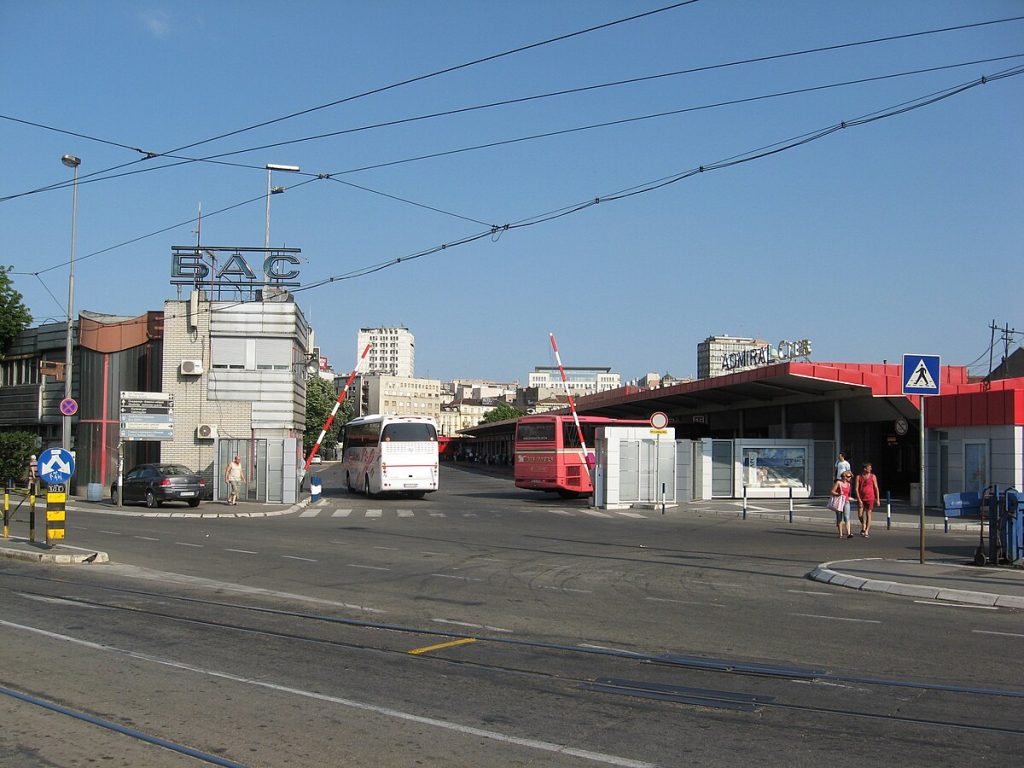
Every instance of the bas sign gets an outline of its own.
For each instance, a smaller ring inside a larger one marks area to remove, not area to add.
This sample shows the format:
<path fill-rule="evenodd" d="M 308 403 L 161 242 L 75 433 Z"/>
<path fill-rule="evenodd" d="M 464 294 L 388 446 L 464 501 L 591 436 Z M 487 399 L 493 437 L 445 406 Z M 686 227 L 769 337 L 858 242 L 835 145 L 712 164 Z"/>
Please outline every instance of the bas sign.
<path fill-rule="evenodd" d="M 812 351 L 811 341 L 806 339 L 792 341 L 786 340 L 781 341 L 774 347 L 769 344 L 723 355 L 721 366 L 722 371 L 731 371 L 743 368 L 771 365 L 775 363 L 802 357 L 809 357 Z"/>
<path fill-rule="evenodd" d="M 270 249 L 234 248 L 230 249 L 214 248 L 191 248 L 173 247 L 172 260 L 171 285 L 221 284 L 242 285 L 247 287 L 272 286 L 293 287 L 301 285 L 296 279 L 300 272 L 295 266 L 299 264 L 298 249 Z M 262 275 L 258 275 L 242 253 L 255 251 L 262 256 Z"/>

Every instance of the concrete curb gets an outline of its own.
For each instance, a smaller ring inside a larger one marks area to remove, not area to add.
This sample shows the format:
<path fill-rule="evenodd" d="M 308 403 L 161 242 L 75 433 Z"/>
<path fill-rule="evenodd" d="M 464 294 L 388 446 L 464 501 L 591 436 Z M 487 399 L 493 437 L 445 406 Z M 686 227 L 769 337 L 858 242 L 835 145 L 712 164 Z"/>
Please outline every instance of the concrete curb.
<path fill-rule="evenodd" d="M 27 550 L 4 548 L 0 542 L 0 558 L 32 562 L 66 565 L 71 564 L 86 564 L 109 563 L 108 553 L 59 545 L 51 549 Z M 17 543 L 32 544 L 26 539 L 14 539 Z"/>
<path fill-rule="evenodd" d="M 806 574 L 811 580 L 854 589 L 949 602 L 985 606 L 1004 607 L 1024 609 L 1024 596 L 1014 596 L 975 591 L 948 589 L 923 585 L 861 578 L 833 570 L 831 561 L 819 565 Z M 881 558 L 866 558 L 872 560 L 881 560 Z"/>

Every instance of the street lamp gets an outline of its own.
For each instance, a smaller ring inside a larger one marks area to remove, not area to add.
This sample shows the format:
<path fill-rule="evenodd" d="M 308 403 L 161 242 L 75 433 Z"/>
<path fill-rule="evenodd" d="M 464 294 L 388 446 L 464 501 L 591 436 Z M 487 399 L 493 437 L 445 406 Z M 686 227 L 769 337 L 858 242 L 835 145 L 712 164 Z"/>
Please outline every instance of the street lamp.
<path fill-rule="evenodd" d="M 79 157 L 69 154 L 64 154 L 61 159 L 62 163 L 66 166 L 73 169 L 73 198 L 71 228 L 70 268 L 69 272 L 65 362 L 65 399 L 72 398 L 73 350 L 73 317 L 74 295 L 74 271 L 76 232 L 77 204 L 77 190 L 78 168 L 81 162 Z M 71 451 L 71 416 L 64 415 L 62 419 L 62 446 L 64 450 Z"/>
<path fill-rule="evenodd" d="M 301 170 L 299 166 L 294 165 L 266 164 L 267 176 L 266 211 L 265 226 L 265 249 L 269 249 L 270 207 L 270 195 L 285 192 L 285 187 L 272 187 L 271 182 L 273 170 L 297 173 Z"/>

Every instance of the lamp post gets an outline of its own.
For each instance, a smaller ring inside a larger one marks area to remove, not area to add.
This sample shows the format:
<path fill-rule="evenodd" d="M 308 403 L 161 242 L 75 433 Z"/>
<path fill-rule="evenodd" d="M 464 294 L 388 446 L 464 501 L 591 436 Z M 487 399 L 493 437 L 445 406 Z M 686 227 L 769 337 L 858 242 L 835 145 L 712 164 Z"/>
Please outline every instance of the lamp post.
<path fill-rule="evenodd" d="M 301 170 L 299 166 L 293 165 L 271 164 L 264 165 L 267 171 L 266 217 L 265 215 L 265 249 L 269 249 L 270 213 L 270 195 L 285 192 L 285 187 L 272 187 L 272 174 L 273 170 L 297 173 Z"/>
<path fill-rule="evenodd" d="M 76 233 L 77 205 L 77 188 L 78 168 L 81 162 L 79 157 L 69 154 L 64 154 L 61 159 L 62 163 L 66 166 L 73 169 L 73 198 L 71 228 L 70 267 L 69 271 L 65 363 L 65 399 L 72 397 L 73 356 L 73 318 L 74 296 L 74 272 Z M 62 419 L 62 446 L 64 450 L 71 451 L 71 416 L 64 415 Z"/>

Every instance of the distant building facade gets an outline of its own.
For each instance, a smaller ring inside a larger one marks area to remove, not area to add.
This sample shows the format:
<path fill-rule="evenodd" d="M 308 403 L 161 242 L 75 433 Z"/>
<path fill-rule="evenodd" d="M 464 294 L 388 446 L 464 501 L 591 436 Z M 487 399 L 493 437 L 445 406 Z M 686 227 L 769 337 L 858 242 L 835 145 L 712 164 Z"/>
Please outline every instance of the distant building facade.
<path fill-rule="evenodd" d="M 384 327 L 360 328 L 358 332 L 356 360 L 359 360 L 368 343 L 370 348 L 366 358 L 359 364 L 360 372 L 372 373 L 411 378 L 415 376 L 415 337 L 406 327 Z"/>
<path fill-rule="evenodd" d="M 346 403 L 351 403 L 353 417 L 371 414 L 426 416 L 439 422 L 441 413 L 441 380 L 386 375 L 374 373 L 361 373 L 356 376 L 346 397 Z M 347 377 L 337 377 L 334 384 L 339 392 Z"/>
<path fill-rule="evenodd" d="M 731 355 L 739 356 L 741 361 L 744 354 L 756 349 L 764 348 L 769 342 L 759 339 L 723 335 L 719 336 L 710 336 L 697 345 L 697 379 L 709 378 L 735 372 L 745 368 L 756 367 L 756 363 L 730 367 Z"/>
<path fill-rule="evenodd" d="M 621 384 L 621 374 L 613 373 L 609 367 L 564 367 L 568 388 L 574 398 L 618 388 Z M 537 389 L 539 400 L 565 393 L 559 367 L 551 367 L 537 367 L 528 375 L 528 387 Z"/>

